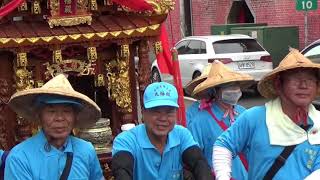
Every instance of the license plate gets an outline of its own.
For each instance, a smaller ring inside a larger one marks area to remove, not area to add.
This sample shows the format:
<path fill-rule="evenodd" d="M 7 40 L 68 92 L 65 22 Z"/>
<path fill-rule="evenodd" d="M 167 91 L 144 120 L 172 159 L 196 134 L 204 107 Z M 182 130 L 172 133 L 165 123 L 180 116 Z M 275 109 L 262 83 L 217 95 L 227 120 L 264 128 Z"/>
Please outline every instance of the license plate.
<path fill-rule="evenodd" d="M 241 69 L 254 69 L 255 67 L 255 62 L 251 61 L 248 61 L 244 62 L 238 62 L 238 68 Z"/>

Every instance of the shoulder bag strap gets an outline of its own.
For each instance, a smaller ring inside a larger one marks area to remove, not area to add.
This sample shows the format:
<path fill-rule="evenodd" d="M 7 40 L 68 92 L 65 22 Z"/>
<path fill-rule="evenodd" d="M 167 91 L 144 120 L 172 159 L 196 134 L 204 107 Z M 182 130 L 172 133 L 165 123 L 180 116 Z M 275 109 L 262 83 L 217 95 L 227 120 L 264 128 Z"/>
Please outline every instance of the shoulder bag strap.
<path fill-rule="evenodd" d="M 229 127 L 222 121 L 218 120 L 218 119 L 214 114 L 211 109 L 211 107 L 207 107 L 209 108 L 205 108 L 205 109 L 213 118 L 218 124 L 224 132 L 227 128 Z M 239 153 L 239 157 L 246 170 L 247 172 L 248 170 L 248 163 L 243 153 Z"/>
<path fill-rule="evenodd" d="M 281 153 L 276 159 L 273 164 L 267 172 L 264 178 L 264 180 L 272 180 L 272 179 L 275 175 L 285 163 L 287 159 L 293 151 L 295 149 L 296 145 L 292 145 L 290 146 L 286 146 Z M 299 127 L 303 128 L 306 132 L 310 127 L 312 125 L 307 125 L 305 126 L 303 125 Z"/>
<path fill-rule="evenodd" d="M 67 180 L 71 169 L 73 157 L 73 153 L 71 152 L 67 152 L 67 155 L 66 164 L 62 173 L 60 177 L 60 180 Z"/>
<path fill-rule="evenodd" d="M 272 180 L 272 179 L 275 175 L 285 163 L 287 159 L 293 151 L 295 149 L 296 145 L 291 145 L 293 146 L 286 146 L 281 153 L 276 159 L 270 168 L 267 172 L 264 178 L 264 180 Z"/>

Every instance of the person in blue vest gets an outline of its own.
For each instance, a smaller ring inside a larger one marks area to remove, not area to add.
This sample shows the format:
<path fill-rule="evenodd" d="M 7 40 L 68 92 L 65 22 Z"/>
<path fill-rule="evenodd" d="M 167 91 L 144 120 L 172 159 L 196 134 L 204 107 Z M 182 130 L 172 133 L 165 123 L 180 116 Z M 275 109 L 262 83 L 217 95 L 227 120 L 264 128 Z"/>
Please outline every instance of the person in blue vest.
<path fill-rule="evenodd" d="M 91 143 L 70 135 L 74 127 L 87 127 L 95 123 L 101 117 L 101 111 L 97 104 L 88 97 L 74 90 L 65 75 L 60 74 L 49 81 L 40 88 L 36 88 L 17 92 L 10 98 L 9 105 L 20 117 L 40 124 L 41 129 L 37 134 L 17 145 L 11 151 L 6 160 L 5 175 L 5 179 L 12 180 L 25 180 L 44 179 L 48 180 L 67 179 L 80 179 L 97 180 L 104 179 L 98 158 L 94 148 Z"/>
<path fill-rule="evenodd" d="M 212 168 L 212 156 L 213 144 L 218 136 L 235 122 L 238 117 L 245 109 L 243 106 L 237 104 L 242 94 L 241 88 L 250 86 L 253 82 L 253 78 L 246 74 L 242 74 L 232 71 L 219 61 L 214 61 L 211 65 L 209 71 L 204 71 L 202 75 L 198 78 L 189 83 L 186 87 L 189 91 L 192 91 L 192 97 L 199 100 L 195 102 L 188 108 L 186 113 L 187 121 L 187 127 L 191 132 L 194 138 L 199 145 L 207 160 Z M 233 170 L 232 177 L 236 179 L 247 179 L 246 164 L 245 156 L 241 155 L 233 160 Z"/>
<path fill-rule="evenodd" d="M 263 106 L 259 106 L 251 108 L 242 113 L 236 122 L 218 138 L 214 145 L 213 156 L 213 164 L 217 179 L 221 180 L 230 179 L 232 157 L 240 152 L 246 152 L 249 165 L 248 179 L 272 179 L 276 180 L 293 179 L 320 179 L 320 158 L 319 154 L 320 150 L 320 112 L 312 105 L 312 101 L 319 95 L 319 75 L 320 65 L 312 62 L 301 54 L 298 50 L 293 49 L 280 63 L 278 67 L 268 74 L 259 82 L 258 87 L 260 94 L 266 98 L 271 99 Z"/>
<path fill-rule="evenodd" d="M 112 151 L 112 173 L 116 180 L 175 180 L 183 178 L 183 166 L 186 165 L 191 169 L 194 176 L 199 180 L 212 180 L 211 174 L 209 166 L 189 131 L 185 128 L 176 124 L 178 104 L 178 94 L 176 88 L 171 84 L 164 82 L 156 82 L 147 86 L 144 93 L 144 105 L 143 116 L 144 124 L 141 124 L 127 131 L 121 133 L 114 139 Z"/>

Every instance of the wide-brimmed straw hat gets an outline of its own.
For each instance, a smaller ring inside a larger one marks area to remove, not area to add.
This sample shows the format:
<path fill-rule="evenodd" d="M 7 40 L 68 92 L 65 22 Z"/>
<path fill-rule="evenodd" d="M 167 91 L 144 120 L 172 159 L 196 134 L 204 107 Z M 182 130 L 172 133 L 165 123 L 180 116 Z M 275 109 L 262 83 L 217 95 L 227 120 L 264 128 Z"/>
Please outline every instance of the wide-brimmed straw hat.
<path fill-rule="evenodd" d="M 193 97 L 197 99 L 210 98 L 209 90 L 215 87 L 230 83 L 236 83 L 242 88 L 246 88 L 252 85 L 254 81 L 253 77 L 247 74 L 241 73 L 236 72 L 231 70 L 221 62 L 217 60 L 215 60 L 212 64 L 209 74 L 206 80 L 201 83 L 197 86 L 195 88 L 192 94 Z"/>
<path fill-rule="evenodd" d="M 191 81 L 186 85 L 185 90 L 187 94 L 191 95 L 195 87 L 201 83 L 207 78 L 211 68 L 212 64 L 210 62 L 203 70 L 203 71 L 200 76 L 196 78 Z"/>
<path fill-rule="evenodd" d="M 40 88 L 29 89 L 17 92 L 11 96 L 11 98 L 9 102 L 9 106 L 20 116 L 26 119 L 26 120 L 39 122 L 39 116 L 37 115 L 39 111 L 39 103 L 37 106 L 37 98 L 44 96 L 55 96 L 64 97 L 68 99 L 73 99 L 80 103 L 82 106 L 81 108 L 77 108 L 78 112 L 77 113 L 77 119 L 75 123 L 75 127 L 85 127 L 93 125 L 101 116 L 101 111 L 97 104 L 85 95 L 74 90 L 65 75 L 60 74 L 50 80 Z"/>
<path fill-rule="evenodd" d="M 281 72 L 293 69 L 300 68 L 311 68 L 320 69 L 320 64 L 313 63 L 313 62 L 301 54 L 298 50 L 294 49 L 292 49 L 289 53 L 280 63 L 275 69 L 263 77 L 258 84 L 258 90 L 263 97 L 267 98 L 272 99 L 277 97 L 278 96 L 275 90 L 274 85 L 274 81 L 277 76 Z"/>

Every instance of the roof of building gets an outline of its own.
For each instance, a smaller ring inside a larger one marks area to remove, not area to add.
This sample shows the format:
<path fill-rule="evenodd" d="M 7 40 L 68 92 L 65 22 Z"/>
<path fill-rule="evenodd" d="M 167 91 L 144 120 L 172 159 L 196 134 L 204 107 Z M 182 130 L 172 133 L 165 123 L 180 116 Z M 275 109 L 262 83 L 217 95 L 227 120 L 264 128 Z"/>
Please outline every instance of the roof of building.
<path fill-rule="evenodd" d="M 91 40 L 100 41 L 98 40 L 129 38 L 135 37 L 152 36 L 158 35 L 161 23 L 165 20 L 166 16 L 148 16 L 150 17 L 136 15 L 134 16 L 105 15 L 93 19 L 91 25 L 83 25 L 58 27 L 50 28 L 46 21 L 26 21 L 26 20 L 11 22 L 7 24 L 1 24 L 0 33 L 0 47 L 12 47 L 39 44 L 58 44 L 74 42 L 79 42 Z"/>

